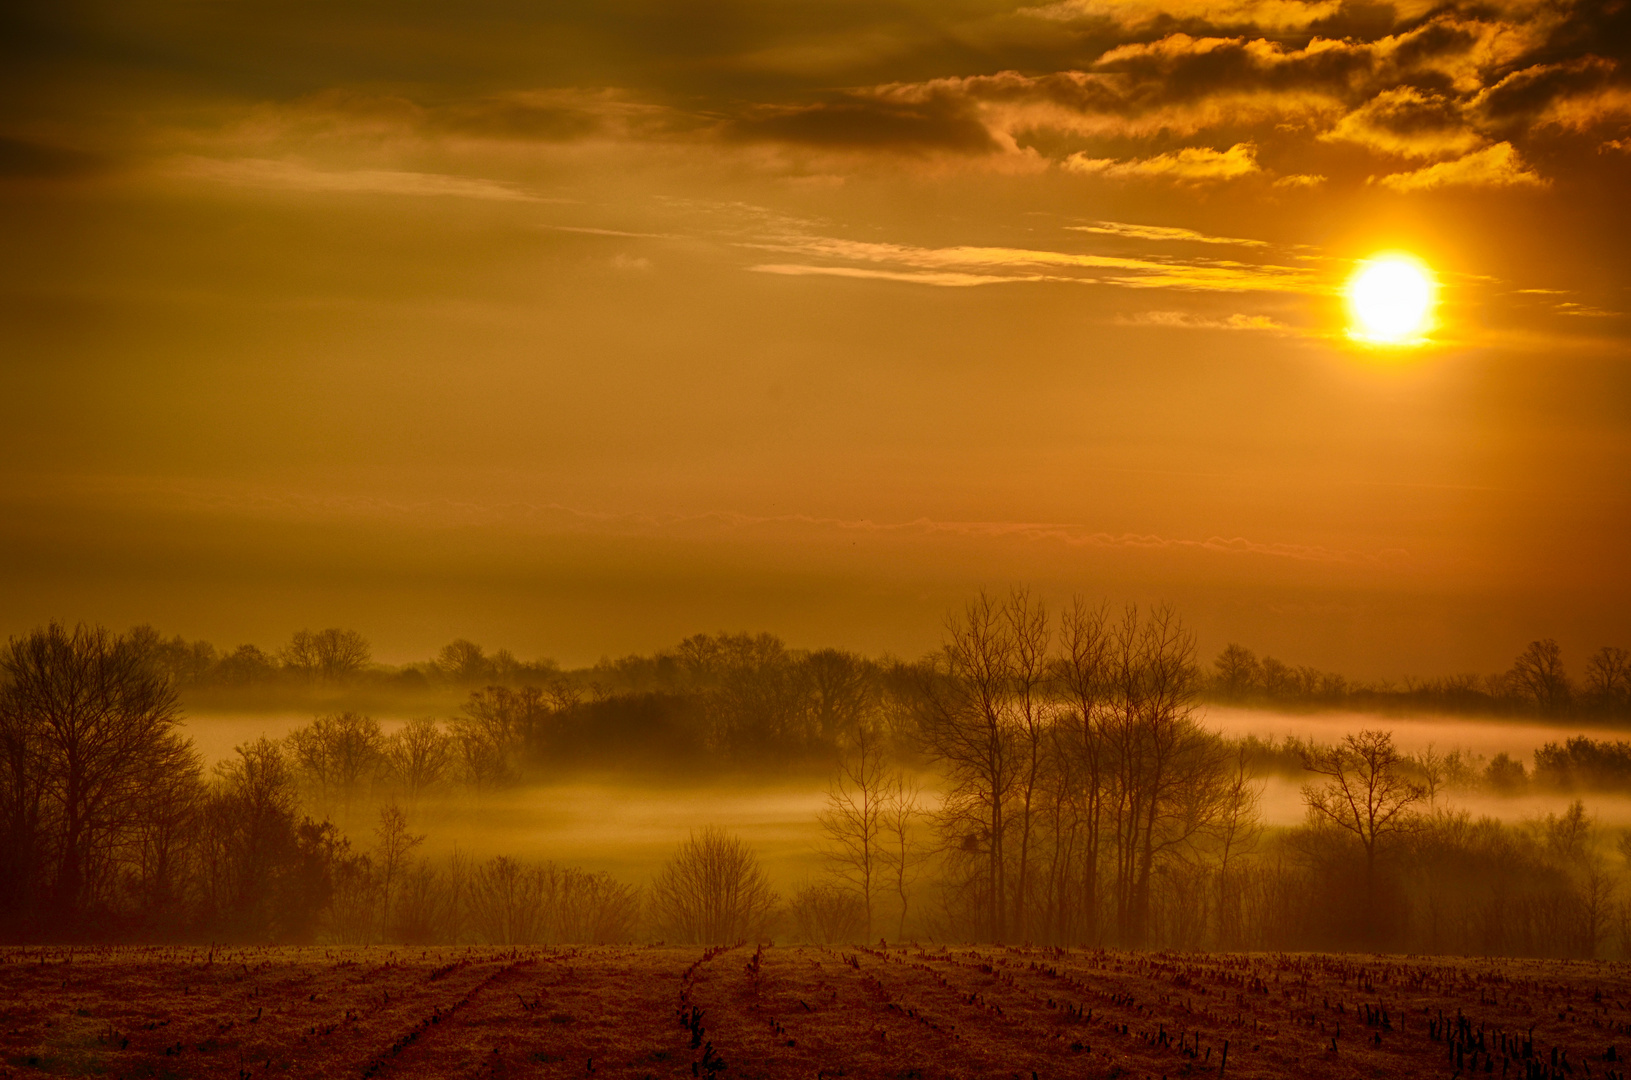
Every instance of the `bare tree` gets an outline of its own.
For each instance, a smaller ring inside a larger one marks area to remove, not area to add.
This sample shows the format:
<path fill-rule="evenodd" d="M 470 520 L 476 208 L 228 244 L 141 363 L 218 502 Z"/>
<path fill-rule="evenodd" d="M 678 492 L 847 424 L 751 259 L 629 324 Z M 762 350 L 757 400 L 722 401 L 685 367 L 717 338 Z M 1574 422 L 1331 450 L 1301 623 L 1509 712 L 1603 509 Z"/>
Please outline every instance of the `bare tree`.
<path fill-rule="evenodd" d="M 859 894 L 864 915 L 863 930 L 869 941 L 874 922 L 874 901 L 883 868 L 883 839 L 888 793 L 888 776 L 878 734 L 865 723 L 854 730 L 828 790 L 826 810 L 818 816 L 826 839 L 825 859 L 832 874 Z"/>
<path fill-rule="evenodd" d="M 1224 948 L 1238 947 L 1240 925 L 1238 887 L 1233 875 L 1235 863 L 1255 850 L 1263 832 L 1259 808 L 1264 785 L 1254 777 L 1245 745 L 1237 745 L 1230 764 L 1230 769 L 1222 795 L 1222 807 L 1213 827 L 1217 842 L 1217 864 L 1218 898 L 1217 914 L 1219 943 Z"/>
<path fill-rule="evenodd" d="M 537 870 L 508 857 L 499 856 L 481 865 L 471 877 L 467 902 L 471 923 L 478 936 L 487 943 L 497 945 L 532 944 L 539 939 L 542 913 L 542 880 Z"/>
<path fill-rule="evenodd" d="M 1319 785 L 1304 785 L 1303 797 L 1312 814 L 1355 836 L 1363 851 L 1367 930 L 1375 933 L 1376 862 L 1390 840 L 1414 827 L 1412 808 L 1428 796 L 1425 787 L 1404 778 L 1404 760 L 1395 747 L 1390 732 L 1368 729 L 1349 735 L 1337 746 L 1305 750 L 1303 758 L 1304 769 L 1323 778 Z"/>
<path fill-rule="evenodd" d="M 1587 686 L 1591 699 L 1600 708 L 1623 711 L 1631 704 L 1631 654 L 1624 648 L 1605 646 L 1591 657 L 1587 665 Z"/>
<path fill-rule="evenodd" d="M 1228 700 L 1241 701 L 1259 684 L 1261 676 L 1261 668 L 1255 655 L 1249 648 L 1230 642 L 1214 661 L 1219 689 Z"/>
<path fill-rule="evenodd" d="M 410 864 L 412 851 L 423 843 L 426 837 L 422 834 L 409 833 L 406 816 L 394 803 L 380 808 L 379 823 L 375 828 L 376 844 L 375 864 L 378 868 L 380 895 L 379 924 L 382 932 L 388 932 L 391 925 L 392 906 L 397 889 Z"/>
<path fill-rule="evenodd" d="M 946 641 L 938 662 L 922 683 L 919 724 L 927 753 L 944 768 L 951 786 L 942 804 L 941 827 L 954 850 L 975 857 L 981 865 L 976 885 L 984 914 L 982 931 L 999 942 L 1009 937 L 1006 836 L 1010 826 L 1004 814 L 1020 769 L 1007 702 L 1013 678 L 1015 644 L 1002 606 L 982 591 L 959 616 L 948 620 Z"/>
<path fill-rule="evenodd" d="M 459 638 L 443 647 L 436 658 L 436 666 L 453 681 L 466 684 L 476 684 L 488 679 L 494 672 L 494 666 L 480 645 L 466 639 Z"/>
<path fill-rule="evenodd" d="M 594 872 L 547 863 L 541 869 L 544 914 L 543 941 L 559 944 L 613 944 L 630 941 L 637 931 L 643 898 L 640 890 L 617 881 L 604 871 Z"/>
<path fill-rule="evenodd" d="M 725 944 L 763 937 L 778 899 L 752 850 L 742 840 L 716 827 L 711 826 L 692 835 L 659 873 L 651 889 L 654 919 L 668 937 L 689 944 Z"/>
<path fill-rule="evenodd" d="M 12 639 L 0 657 L 0 726 L 9 770 L 5 804 L 8 832 L 19 846 L 6 861 L 40 877 L 34 882 L 13 882 L 12 886 L 49 903 L 49 921 L 64 929 L 75 930 L 95 905 L 108 902 L 120 879 L 120 852 L 161 790 L 150 785 L 153 778 L 168 773 L 198 774 L 196 755 L 177 731 L 179 716 L 174 687 L 138 647 L 102 629 L 52 624 L 25 637 Z"/>
<path fill-rule="evenodd" d="M 549 700 L 541 689 L 531 686 L 515 689 L 492 686 L 472 693 L 459 716 L 449 723 L 469 783 L 480 789 L 498 788 L 515 781 L 519 776 L 522 757 L 529 748 L 538 748 L 546 737 L 548 724 L 554 713 Z"/>
<path fill-rule="evenodd" d="M 1107 824 L 1115 846 L 1117 930 L 1123 944 L 1137 946 L 1146 942 L 1150 923 L 1152 878 L 1158 862 L 1206 827 L 1219 806 L 1217 784 L 1222 772 L 1217 740 L 1199 729 L 1192 718 L 1198 683 L 1194 637 L 1170 608 L 1155 608 L 1145 617 L 1130 606 L 1110 635 L 1112 705 L 1108 711 L 1109 751 L 1114 764 Z"/>
<path fill-rule="evenodd" d="M 351 677 L 367 666 L 372 657 L 368 641 L 358 631 L 329 628 L 319 631 L 300 630 L 293 634 L 289 645 L 279 651 L 279 660 L 286 669 L 297 672 L 309 680 L 339 681 Z"/>
<path fill-rule="evenodd" d="M 371 781 L 383 763 L 386 742 L 377 720 L 352 711 L 317 718 L 313 723 L 289 734 L 287 743 L 292 761 L 325 806 L 337 801 L 343 818 L 348 818 L 350 809 L 365 781 Z"/>
<path fill-rule="evenodd" d="M 883 863 L 899 903 L 897 938 L 904 939 L 910 899 L 910 890 L 917 880 L 925 855 L 916 836 L 916 827 L 923 810 L 923 801 L 920 785 L 903 771 L 897 769 L 887 780 L 882 812 L 880 816 L 882 826 L 880 851 Z"/>
<path fill-rule="evenodd" d="M 455 753 L 453 741 L 433 718 L 417 718 L 410 720 L 399 730 L 385 740 L 384 757 L 392 775 L 411 804 L 416 802 L 429 790 L 444 780 L 452 770 Z"/>
<path fill-rule="evenodd" d="M 1422 783 L 1430 809 L 1436 809 L 1438 796 L 1446 781 L 1447 763 L 1445 756 L 1435 750 L 1433 743 L 1429 742 L 1423 751 L 1414 757 L 1413 763 L 1421 774 Z"/>
<path fill-rule="evenodd" d="M 1083 815 L 1080 896 L 1082 937 L 1089 942 L 1098 942 L 1100 926 L 1098 907 L 1100 851 L 1104 797 L 1108 776 L 1105 722 L 1111 694 L 1110 643 L 1107 611 L 1102 605 L 1091 609 L 1082 597 L 1077 595 L 1060 620 L 1062 655 L 1057 665 L 1059 690 L 1068 713 L 1068 726 L 1061 729 L 1060 741 L 1065 754 L 1077 760 L 1067 763 L 1081 793 Z"/>
<path fill-rule="evenodd" d="M 1004 614 L 1013 644 L 1010 696 L 1020 758 L 1016 787 L 1020 813 L 1018 861 L 1011 924 L 1019 940 L 1029 940 L 1030 891 L 1033 854 L 1034 817 L 1038 783 L 1044 768 L 1043 757 L 1051 719 L 1045 713 L 1052 633 L 1045 605 L 1023 588 L 1012 589 Z"/>
<path fill-rule="evenodd" d="M 1550 638 L 1531 642 L 1517 658 L 1508 676 L 1509 683 L 1520 697 L 1530 702 L 1541 712 L 1548 715 L 1558 715 L 1567 711 L 1572 695 L 1572 688 L 1563 665 L 1561 649 L 1556 641 Z"/>
<path fill-rule="evenodd" d="M 816 734 L 827 743 L 836 745 L 840 740 L 868 721 L 877 704 L 878 689 L 876 667 L 864 658 L 837 649 L 824 649 L 810 654 L 804 660 L 811 693 L 811 711 Z"/>

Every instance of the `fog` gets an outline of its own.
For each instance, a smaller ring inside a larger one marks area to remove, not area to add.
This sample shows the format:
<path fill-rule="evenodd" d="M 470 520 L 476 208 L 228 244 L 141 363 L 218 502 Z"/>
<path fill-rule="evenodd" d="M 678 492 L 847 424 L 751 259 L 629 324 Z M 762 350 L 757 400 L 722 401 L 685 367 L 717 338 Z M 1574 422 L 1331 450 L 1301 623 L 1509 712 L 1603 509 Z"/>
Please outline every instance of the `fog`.
<path fill-rule="evenodd" d="M 1631 736 L 1631 729 L 1584 722 L 1539 722 L 1527 719 L 1367 713 L 1347 710 L 1298 713 L 1206 703 L 1197 709 L 1197 719 L 1204 725 L 1231 739 L 1251 735 L 1267 740 L 1291 736 L 1323 743 L 1336 742 L 1351 733 L 1368 727 L 1390 731 L 1399 749 L 1412 754 L 1432 747 L 1441 752 L 1459 748 L 1489 758 L 1502 751 L 1525 760 L 1541 745 L 1576 735 L 1611 741 Z"/>
<path fill-rule="evenodd" d="M 478 859 L 498 855 L 554 860 L 608 872 L 633 882 L 647 879 L 691 833 L 710 825 L 727 827 L 751 843 L 777 887 L 785 891 L 822 872 L 822 832 L 816 818 L 826 808 L 829 772 L 813 766 L 794 775 L 763 776 L 747 769 L 724 778 L 642 770 L 636 774 L 592 768 L 511 791 L 429 801 L 416 810 L 416 826 L 427 833 L 425 853 L 440 856 L 458 850 Z M 1328 744 L 1364 729 L 1387 730 L 1404 753 L 1461 751 L 1477 762 L 1502 753 L 1528 763 L 1537 748 L 1578 735 L 1607 742 L 1627 737 L 1627 729 L 1606 725 L 1545 723 L 1533 719 L 1382 714 L 1348 710 L 1300 713 L 1208 703 L 1197 707 L 1197 722 L 1229 740 L 1252 736 L 1267 742 L 1295 738 Z M 1451 788 L 1439 793 L 1433 808 L 1520 824 L 1562 812 L 1577 797 L 1604 827 L 1631 827 L 1631 795 L 1600 792 L 1497 795 L 1474 789 Z M 230 759 L 236 747 L 261 737 L 282 739 L 314 719 L 312 711 L 278 708 L 263 712 L 204 709 L 189 713 L 185 729 L 207 765 Z M 1266 771 L 1255 779 L 1261 793 L 1258 810 L 1265 825 L 1291 828 L 1306 821 L 1305 777 Z M 373 715 L 386 737 L 398 732 L 411 717 L 431 714 L 434 702 L 416 697 L 407 703 L 391 702 Z M 342 824 L 366 831 L 373 806 L 357 806 Z M 915 775 L 928 792 L 943 788 L 943 778 L 926 768 Z"/>
<path fill-rule="evenodd" d="M 1079 601 L 1060 611 L 1018 588 L 1001 598 L 982 593 L 947 621 L 942 652 L 918 661 L 789 647 L 773 634 L 695 634 L 669 649 L 572 670 L 456 639 L 427 664 L 375 665 L 368 641 L 355 630 L 300 631 L 275 652 L 89 627 L 48 626 L 6 647 L 0 741 L 8 766 L 0 792 L 0 928 L 13 935 L 357 943 L 810 940 L 1038 941 L 1192 948 L 1369 948 L 1631 957 L 1631 743 L 1621 738 L 1631 658 L 1605 646 L 1577 693 L 1553 641 L 1533 642 L 1507 674 L 1380 687 L 1228 647 L 1208 665 L 1174 609 L 1111 610 Z M 94 724 L 63 728 L 56 717 L 99 699 L 118 703 Z M 115 809 L 91 820 L 77 810 L 87 792 Z"/>

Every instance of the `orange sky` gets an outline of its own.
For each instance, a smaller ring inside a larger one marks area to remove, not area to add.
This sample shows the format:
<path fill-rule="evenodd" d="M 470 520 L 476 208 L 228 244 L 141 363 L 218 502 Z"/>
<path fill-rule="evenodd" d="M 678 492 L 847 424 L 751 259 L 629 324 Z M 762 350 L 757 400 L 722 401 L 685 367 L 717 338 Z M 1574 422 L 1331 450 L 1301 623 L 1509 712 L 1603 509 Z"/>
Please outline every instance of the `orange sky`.
<path fill-rule="evenodd" d="M 299 626 L 355 625 L 387 660 L 418 659 L 454 635 L 572 662 L 665 645 L 696 629 L 772 629 L 793 641 L 916 654 L 934 645 L 943 612 L 980 584 L 1179 604 L 1211 650 L 1234 638 L 1287 659 L 1374 677 L 1500 668 L 1532 637 L 1558 636 L 1572 655 L 1631 639 L 1631 272 L 1631 11 L 1620 4 L 1371 5 L 1328 0 L 741 2 L 182 4 L 14 6 L 0 27 L 0 633 L 56 617 L 273 645 Z M 1388 248 L 1415 253 L 1440 276 L 1439 328 L 1418 348 L 1370 349 L 1348 339 L 1340 290 L 1358 260 Z"/>

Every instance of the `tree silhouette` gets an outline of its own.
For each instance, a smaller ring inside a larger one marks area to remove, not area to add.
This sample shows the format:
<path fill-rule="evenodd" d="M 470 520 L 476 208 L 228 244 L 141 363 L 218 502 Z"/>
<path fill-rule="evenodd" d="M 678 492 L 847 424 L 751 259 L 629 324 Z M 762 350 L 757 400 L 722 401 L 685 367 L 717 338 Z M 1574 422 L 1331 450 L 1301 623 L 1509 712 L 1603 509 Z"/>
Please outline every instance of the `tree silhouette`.
<path fill-rule="evenodd" d="M 652 887 L 652 907 L 656 922 L 671 939 L 691 944 L 725 944 L 763 937 L 778 899 L 752 850 L 742 840 L 716 827 L 710 826 L 691 836 L 659 873 Z"/>

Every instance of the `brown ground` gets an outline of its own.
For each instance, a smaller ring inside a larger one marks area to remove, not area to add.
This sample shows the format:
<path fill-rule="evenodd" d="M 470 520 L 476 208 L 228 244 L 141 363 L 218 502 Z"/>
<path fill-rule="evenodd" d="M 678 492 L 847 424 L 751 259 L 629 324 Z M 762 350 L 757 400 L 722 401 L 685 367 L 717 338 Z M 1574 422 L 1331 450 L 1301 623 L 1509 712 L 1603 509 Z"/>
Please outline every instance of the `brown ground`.
<path fill-rule="evenodd" d="M 126 1077 L 506 1077 L 511 1076 L 899 1078 L 1218 1077 L 1226 1040 L 1228 1078 L 1505 1076 L 1618 1080 L 1631 1038 L 1631 967 L 1604 962 L 1454 960 L 1364 956 L 1147 954 L 1039 948 L 892 946 L 878 949 L 613 947 L 538 949 L 113 948 L 0 950 L 0 1077 L 91 1074 Z"/>

